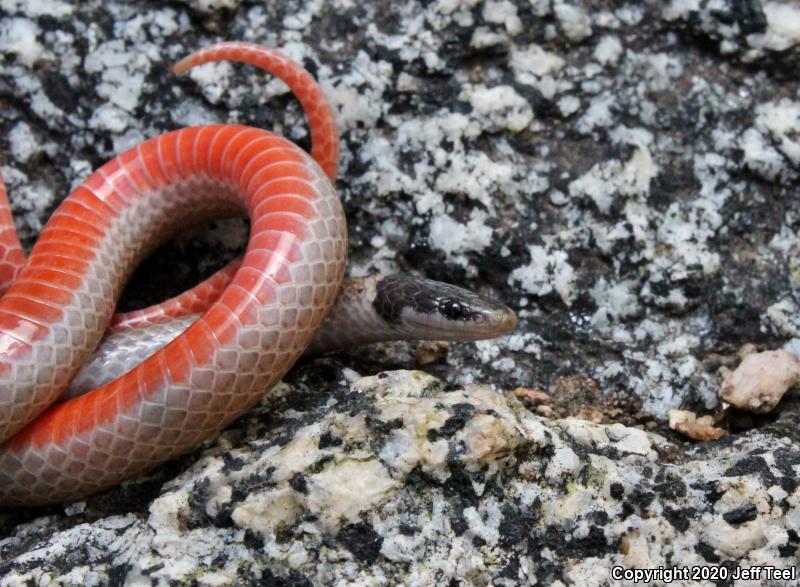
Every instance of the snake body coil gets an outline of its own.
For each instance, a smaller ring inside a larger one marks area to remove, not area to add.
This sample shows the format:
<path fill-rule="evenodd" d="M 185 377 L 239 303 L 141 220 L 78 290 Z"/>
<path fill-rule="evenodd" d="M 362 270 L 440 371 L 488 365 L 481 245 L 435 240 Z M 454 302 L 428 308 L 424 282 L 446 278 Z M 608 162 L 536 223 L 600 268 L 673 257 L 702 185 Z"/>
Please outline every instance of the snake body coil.
<path fill-rule="evenodd" d="M 176 65 L 177 72 L 205 62 L 225 59 L 252 63 L 282 78 L 298 97 L 311 123 L 312 156 L 287 140 L 262 130 L 238 125 L 214 125 L 182 129 L 149 140 L 106 163 L 66 198 L 47 224 L 26 262 L 17 238 L 4 189 L 0 189 L 0 283 L 5 292 L 0 302 L 0 441 L 0 505 L 40 504 L 73 500 L 98 492 L 189 449 L 223 428 L 262 397 L 305 351 L 340 291 L 346 262 L 347 234 L 343 210 L 332 185 L 338 163 L 338 138 L 333 116 L 313 78 L 300 67 L 271 49 L 239 43 L 221 43 L 198 52 Z M 194 290 L 157 307 L 127 316 L 113 316 L 115 303 L 130 273 L 144 256 L 182 229 L 203 220 L 245 214 L 250 218 L 251 232 L 244 258 Z M 185 321 L 172 341 L 155 343 L 140 363 L 111 374 L 96 388 L 62 403 L 54 403 L 97 348 L 110 324 L 127 328 L 172 318 Z M 513 325 L 507 315 L 493 326 L 507 329 Z M 194 320 L 184 318 L 201 311 Z"/>

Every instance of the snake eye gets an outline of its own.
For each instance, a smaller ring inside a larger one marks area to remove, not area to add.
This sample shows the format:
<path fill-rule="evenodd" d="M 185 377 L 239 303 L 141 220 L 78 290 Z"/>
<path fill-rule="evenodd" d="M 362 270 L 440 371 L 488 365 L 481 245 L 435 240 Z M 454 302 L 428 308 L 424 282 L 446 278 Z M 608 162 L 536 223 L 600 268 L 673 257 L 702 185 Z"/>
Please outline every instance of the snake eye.
<path fill-rule="evenodd" d="M 466 309 L 460 302 L 449 300 L 440 305 L 440 312 L 446 317 L 453 320 L 463 318 L 466 314 Z"/>

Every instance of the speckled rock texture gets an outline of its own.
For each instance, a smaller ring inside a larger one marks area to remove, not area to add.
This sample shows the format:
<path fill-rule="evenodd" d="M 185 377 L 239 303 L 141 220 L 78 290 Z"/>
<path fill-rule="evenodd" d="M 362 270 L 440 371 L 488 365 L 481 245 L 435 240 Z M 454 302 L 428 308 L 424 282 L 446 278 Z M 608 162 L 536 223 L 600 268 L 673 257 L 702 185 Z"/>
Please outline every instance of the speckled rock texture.
<path fill-rule="evenodd" d="M 349 218 L 352 275 L 406 269 L 492 294 L 520 311 L 520 329 L 502 340 L 451 346 L 428 361 L 410 344 L 389 344 L 300 364 L 267 402 L 189 455 L 102 495 L 68 506 L 0 512 L 0 586 L 35 584 L 518 585 L 616 585 L 612 567 L 771 565 L 786 569 L 800 557 L 800 401 L 794 388 L 770 415 L 731 418 L 720 441 L 690 444 L 665 426 L 670 408 L 720 414 L 716 392 L 743 345 L 800 353 L 800 5 L 791 1 L 675 0 L 664 2 L 589 2 L 585 0 L 281 1 L 198 0 L 125 2 L 0 0 L 0 155 L 21 234 L 29 247 L 60 199 L 105 160 L 146 138 L 185 125 L 232 121 L 271 129 L 309 147 L 302 113 L 281 83 L 239 66 L 211 64 L 180 80 L 166 73 L 169 64 L 198 46 L 224 38 L 281 46 L 317 76 L 337 111 L 344 159 L 338 186 Z M 246 223 L 230 220 L 203 227 L 163 248 L 136 273 L 121 303 L 127 309 L 179 292 L 222 265 L 247 241 Z M 516 398 L 552 395 L 547 412 Z"/>

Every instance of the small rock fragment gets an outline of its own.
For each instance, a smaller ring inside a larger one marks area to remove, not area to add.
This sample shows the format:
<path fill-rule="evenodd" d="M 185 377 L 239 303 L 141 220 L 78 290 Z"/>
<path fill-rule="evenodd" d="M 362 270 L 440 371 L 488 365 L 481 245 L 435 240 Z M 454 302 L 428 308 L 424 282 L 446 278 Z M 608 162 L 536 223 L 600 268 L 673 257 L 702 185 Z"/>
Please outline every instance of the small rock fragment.
<path fill-rule="evenodd" d="M 668 414 L 669 420 L 669 427 L 674 430 L 693 440 L 702 441 L 717 440 L 726 434 L 726 430 L 714 426 L 715 422 L 713 416 L 703 416 L 698 419 L 694 412 L 683 410 L 670 410 Z"/>
<path fill-rule="evenodd" d="M 447 343 L 442 341 L 424 341 L 417 345 L 414 355 L 417 365 L 423 366 L 443 360 L 447 355 L 449 347 Z"/>
<path fill-rule="evenodd" d="M 786 351 L 780 349 L 747 355 L 736 369 L 725 376 L 718 395 L 721 400 L 738 408 L 758 413 L 766 413 L 773 410 L 787 390 L 800 382 L 800 359 Z"/>
<path fill-rule="evenodd" d="M 525 388 L 519 387 L 514 390 L 513 393 L 516 397 L 523 400 L 527 400 L 535 404 L 547 403 L 551 400 L 551 396 L 537 389 Z"/>

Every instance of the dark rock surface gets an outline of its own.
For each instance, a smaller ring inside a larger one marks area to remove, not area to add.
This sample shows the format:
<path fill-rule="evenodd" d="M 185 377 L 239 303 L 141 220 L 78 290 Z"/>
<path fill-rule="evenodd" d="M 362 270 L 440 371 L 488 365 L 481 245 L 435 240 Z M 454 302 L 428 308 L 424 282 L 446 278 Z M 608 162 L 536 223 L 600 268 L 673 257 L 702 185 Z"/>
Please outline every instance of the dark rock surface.
<path fill-rule="evenodd" d="M 0 513 L 0 584 L 187 581 L 209 584 L 271 580 L 279 584 L 446 584 L 456 578 L 466 584 L 609 583 L 612 566 L 789 564 L 797 560 L 800 537 L 800 441 L 796 389 L 774 414 L 711 444 L 688 445 L 664 429 L 669 408 L 716 412 L 721 368 L 735 365 L 737 349 L 748 343 L 800 353 L 800 85 L 800 6 L 791 2 L 680 0 L 662 3 L 543 0 L 453 0 L 393 2 L 188 0 L 180 2 L 88 2 L 0 0 L 0 154 L 20 231 L 28 247 L 65 194 L 107 159 L 146 138 L 181 126 L 224 121 L 269 128 L 309 147 L 302 112 L 281 84 L 241 66 L 217 65 L 178 80 L 166 73 L 169 64 L 198 46 L 223 38 L 281 46 L 319 78 L 338 114 L 344 154 L 338 187 L 350 222 L 351 274 L 404 269 L 490 293 L 519 310 L 521 328 L 505 340 L 450 346 L 447 358 L 423 367 L 442 383 L 400 369 L 416 369 L 413 345 L 395 344 L 300 365 L 273 406 L 263 405 L 206 447 L 120 488 L 72 506 Z M 180 291 L 223 264 L 247 240 L 245 223 L 231 220 L 206 227 L 167 246 L 136 274 L 121 304 L 143 306 Z M 519 386 L 553 393 L 555 415 L 589 417 L 604 425 L 572 420 L 541 420 L 505 394 Z M 360 500 L 335 491 L 345 479 Z M 496 395 L 483 388 L 458 391 L 473 383 L 493 384 Z M 659 428 L 660 436 L 613 422 Z M 380 417 L 399 405 L 406 410 L 394 419 Z M 287 452 L 306 443 L 306 458 Z M 358 378 L 386 370 L 384 380 Z"/>

